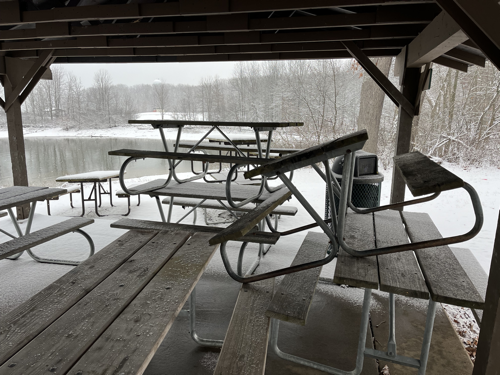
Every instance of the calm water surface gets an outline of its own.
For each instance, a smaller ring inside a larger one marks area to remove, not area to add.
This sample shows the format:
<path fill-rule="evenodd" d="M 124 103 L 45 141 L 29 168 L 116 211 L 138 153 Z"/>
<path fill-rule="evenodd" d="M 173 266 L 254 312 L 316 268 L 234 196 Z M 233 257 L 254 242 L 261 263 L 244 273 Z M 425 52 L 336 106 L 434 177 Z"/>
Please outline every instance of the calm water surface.
<path fill-rule="evenodd" d="M 163 151 L 163 146 L 160 140 L 152 139 L 112 138 L 83 137 L 79 138 L 50 137 L 27 137 L 25 141 L 29 186 L 59 186 L 55 181 L 58 176 L 102 170 L 118 170 L 126 157 L 109 156 L 107 151 L 121 149 L 131 149 Z M 163 160 L 152 159 L 145 161 L 139 161 L 130 164 L 127 170 L 127 178 L 162 174 L 166 174 L 168 170 L 167 162 Z M 13 185 L 8 138 L 0 139 L 0 186 L 6 187 Z M 178 172 L 189 171 L 189 164 L 179 166 Z"/>

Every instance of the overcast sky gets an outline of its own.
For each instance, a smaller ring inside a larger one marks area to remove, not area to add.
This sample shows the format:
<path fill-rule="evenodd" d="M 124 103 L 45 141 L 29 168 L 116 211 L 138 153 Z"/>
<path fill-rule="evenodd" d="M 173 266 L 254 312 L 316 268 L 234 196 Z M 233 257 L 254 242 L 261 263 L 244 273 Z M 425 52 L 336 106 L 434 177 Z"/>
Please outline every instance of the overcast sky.
<path fill-rule="evenodd" d="M 64 68 L 67 72 L 71 72 L 81 78 L 82 84 L 86 87 L 92 86 L 95 72 L 101 69 L 106 69 L 110 74 L 114 84 L 124 84 L 128 85 L 143 84 L 150 84 L 157 79 L 164 79 L 167 83 L 176 84 L 188 84 L 195 85 L 199 83 L 201 78 L 205 77 L 218 75 L 221 78 L 228 78 L 232 76 L 233 68 L 236 62 L 205 62 L 201 63 L 148 63 L 126 64 L 64 64 L 58 65 Z"/>

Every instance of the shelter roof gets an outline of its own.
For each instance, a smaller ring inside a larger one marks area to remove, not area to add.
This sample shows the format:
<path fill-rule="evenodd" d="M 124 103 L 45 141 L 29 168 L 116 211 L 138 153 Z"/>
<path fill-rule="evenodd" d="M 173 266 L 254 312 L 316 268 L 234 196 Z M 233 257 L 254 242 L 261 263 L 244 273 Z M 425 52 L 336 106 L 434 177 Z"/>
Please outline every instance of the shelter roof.
<path fill-rule="evenodd" d="M 369 57 L 396 56 L 420 34 L 441 13 L 441 9 L 434 1 L 426 0 L 210 0 L 201 1 L 191 0 L 166 1 L 150 0 L 21 0 L 0 2 L 0 55 L 23 58 L 40 57 L 49 49 L 54 63 L 153 62 L 237 61 L 349 58 L 351 54 L 342 42 L 352 41 Z M 470 64 L 484 65 L 485 58 L 473 41 L 466 39 L 431 61 L 465 71 Z"/>

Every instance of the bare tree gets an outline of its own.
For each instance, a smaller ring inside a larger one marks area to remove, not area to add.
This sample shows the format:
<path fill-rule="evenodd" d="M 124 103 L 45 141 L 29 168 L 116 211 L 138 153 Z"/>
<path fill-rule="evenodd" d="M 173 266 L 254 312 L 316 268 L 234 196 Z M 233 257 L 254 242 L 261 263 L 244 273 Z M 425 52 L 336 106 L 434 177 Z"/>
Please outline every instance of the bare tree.
<path fill-rule="evenodd" d="M 161 111 L 161 119 L 164 120 L 164 113 L 167 107 L 168 93 L 167 84 L 164 79 L 159 80 L 155 80 L 152 85 L 152 89 L 154 98 L 155 107 Z"/>

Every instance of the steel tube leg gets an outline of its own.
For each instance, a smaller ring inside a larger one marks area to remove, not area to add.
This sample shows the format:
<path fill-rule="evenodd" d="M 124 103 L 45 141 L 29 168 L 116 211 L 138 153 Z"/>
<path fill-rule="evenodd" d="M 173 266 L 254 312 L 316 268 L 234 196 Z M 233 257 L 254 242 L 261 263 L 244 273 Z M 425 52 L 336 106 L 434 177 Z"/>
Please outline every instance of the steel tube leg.
<path fill-rule="evenodd" d="M 192 292 L 189 298 L 190 328 L 190 334 L 193 340 L 198 344 L 202 346 L 221 348 L 223 344 L 223 340 L 208 339 L 202 338 L 198 336 L 195 330 L 196 312 L 195 308 L 196 304 L 196 286 Z"/>
<path fill-rule="evenodd" d="M 364 362 L 364 355 L 369 318 L 369 312 L 372 290 L 367 288 L 364 293 L 364 297 L 359 337 L 358 340 L 358 345 L 356 363 L 355 369 L 351 371 L 346 371 L 328 366 L 299 357 L 282 352 L 277 345 L 278 341 L 279 321 L 273 318 L 271 320 L 271 335 L 270 342 L 272 350 L 281 358 L 331 374 L 338 375 L 359 375 L 362 370 Z"/>
<path fill-rule="evenodd" d="M 393 293 L 389 293 L 389 318 L 390 322 L 389 333 L 389 337 L 387 349 L 387 353 L 389 356 L 393 356 L 393 357 L 397 355 L 397 350 L 395 334 L 395 297 Z"/>
<path fill-rule="evenodd" d="M 431 299 L 429 299 L 429 303 L 428 308 L 426 320 L 426 326 L 424 334 L 421 353 L 420 362 L 420 366 L 418 374 L 420 375 L 424 375 L 426 371 L 432 335 L 437 305 L 437 303 Z"/>

